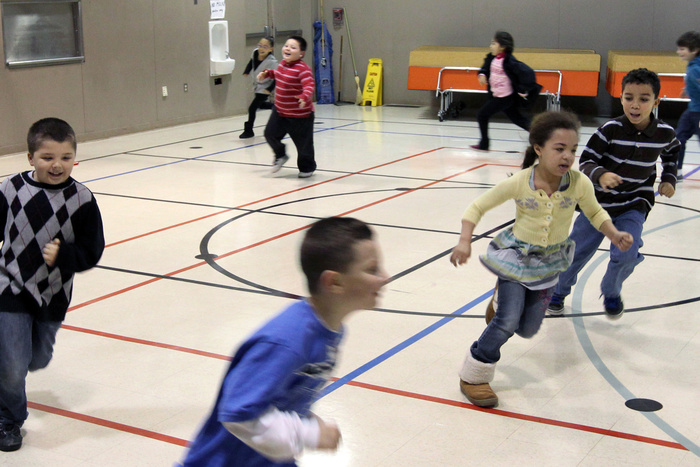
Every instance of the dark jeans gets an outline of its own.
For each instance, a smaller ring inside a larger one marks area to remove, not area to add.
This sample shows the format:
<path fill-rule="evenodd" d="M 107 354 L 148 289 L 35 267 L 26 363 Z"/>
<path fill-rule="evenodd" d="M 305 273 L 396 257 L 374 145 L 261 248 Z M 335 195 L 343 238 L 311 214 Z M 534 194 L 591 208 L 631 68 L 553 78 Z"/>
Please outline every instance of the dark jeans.
<path fill-rule="evenodd" d="M 29 313 L 15 312 L 0 312 L 0 424 L 8 424 L 22 425 L 27 416 L 27 401 L 25 387 L 25 382 L 28 371 L 33 371 L 44 368 L 48 365 L 52 357 L 56 334 L 62 322 L 56 322 L 36 321 Z"/>
<path fill-rule="evenodd" d="M 498 301 L 497 312 L 477 341 L 471 345 L 471 354 L 475 359 L 484 363 L 495 363 L 501 358 L 500 349 L 514 333 L 526 339 L 534 336 L 538 331 L 544 318 L 546 310 L 552 295 L 553 287 L 540 290 L 530 290 L 521 284 L 516 282 L 508 281 L 498 278 Z"/>
<path fill-rule="evenodd" d="M 489 149 L 488 124 L 491 117 L 497 113 L 504 112 L 514 124 L 529 132 L 531 122 L 530 118 L 520 113 L 518 107 L 517 94 L 515 94 L 502 98 L 491 97 L 483 107 L 477 112 L 477 119 L 481 134 L 481 140 L 479 144 L 480 149 Z"/>
<path fill-rule="evenodd" d="M 681 149 L 678 156 L 677 167 L 680 172 L 682 168 L 687 141 L 695 134 L 700 140 L 700 130 L 699 126 L 700 118 L 700 112 L 692 112 L 688 110 L 685 110 L 679 119 L 676 131 L 676 136 L 681 144 Z"/>
<path fill-rule="evenodd" d="M 271 108 L 271 104 L 268 104 L 269 94 L 260 94 L 256 93 L 255 96 L 248 109 L 248 120 L 247 122 L 252 129 L 256 117 L 256 113 L 258 109 L 267 109 Z"/>
<path fill-rule="evenodd" d="M 303 118 L 290 118 L 280 116 L 276 109 L 273 108 L 264 133 L 265 138 L 275 154 L 276 159 L 286 156 L 286 145 L 282 143 L 283 138 L 288 134 L 296 146 L 298 155 L 297 166 L 300 172 L 312 172 L 316 170 L 315 154 L 313 141 L 314 119 L 313 112 L 309 117 Z"/>
<path fill-rule="evenodd" d="M 633 209 L 612 218 L 612 222 L 618 230 L 628 232 L 635 238 L 629 250 L 624 252 L 611 243 L 610 250 L 610 257 L 606 272 L 601 282 L 601 292 L 606 297 L 620 297 L 623 283 L 631 274 L 637 265 L 644 260 L 644 256 L 638 251 L 643 245 L 642 237 L 643 225 L 646 219 L 645 212 Z M 578 274 L 593 256 L 602 242 L 606 238 L 603 234 L 594 228 L 583 214 L 579 214 L 575 222 L 570 237 L 576 244 L 574 258 L 570 267 L 559 275 L 559 280 L 554 292 L 559 295 L 566 296 L 570 294 L 572 286 L 576 283 Z"/>

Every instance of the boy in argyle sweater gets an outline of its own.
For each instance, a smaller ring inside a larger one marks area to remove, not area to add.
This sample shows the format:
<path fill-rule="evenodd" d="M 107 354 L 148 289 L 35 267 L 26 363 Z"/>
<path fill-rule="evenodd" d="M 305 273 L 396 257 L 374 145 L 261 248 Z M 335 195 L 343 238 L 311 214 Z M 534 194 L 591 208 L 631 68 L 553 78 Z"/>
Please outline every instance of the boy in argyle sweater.
<path fill-rule="evenodd" d="M 66 314 L 71 297 L 74 274 L 95 267 L 105 247 L 101 215 L 95 199 L 90 190 L 70 177 L 75 161 L 77 144 L 74 130 L 65 122 L 54 117 L 37 121 L 30 129 L 27 137 L 29 164 L 35 169 L 9 176 L 0 183 L 0 323 L 0 451 L 15 451 L 22 446 L 21 426 L 28 415 L 25 381 L 28 372 L 45 368 L 51 359 L 56 335 Z"/>

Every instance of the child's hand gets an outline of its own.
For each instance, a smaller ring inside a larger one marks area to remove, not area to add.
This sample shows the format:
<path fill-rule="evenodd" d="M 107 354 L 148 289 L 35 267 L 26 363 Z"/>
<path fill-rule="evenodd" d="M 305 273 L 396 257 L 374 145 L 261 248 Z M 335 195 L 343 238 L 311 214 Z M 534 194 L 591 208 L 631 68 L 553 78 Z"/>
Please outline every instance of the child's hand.
<path fill-rule="evenodd" d="M 479 83 L 483 86 L 486 86 L 488 83 L 488 81 L 485 75 L 484 74 L 480 74 L 478 75 L 478 79 Z"/>
<path fill-rule="evenodd" d="M 265 78 L 266 79 L 268 72 L 268 70 L 264 70 L 258 74 L 256 79 L 257 79 L 258 82 L 262 82 Z"/>
<path fill-rule="evenodd" d="M 471 255 L 471 244 L 469 243 L 460 241 L 457 245 L 453 250 L 450 258 L 450 262 L 456 267 L 465 264 Z"/>
<path fill-rule="evenodd" d="M 306 105 L 306 101 L 302 98 L 300 98 L 299 101 L 299 108 L 301 109 L 305 107 Z"/>
<path fill-rule="evenodd" d="M 341 439 L 341 433 L 336 423 L 332 421 L 325 421 L 314 414 L 318 421 L 319 427 L 319 439 L 317 449 L 320 450 L 337 450 L 339 444 Z"/>
<path fill-rule="evenodd" d="M 659 184 L 658 189 L 660 195 L 665 196 L 670 198 L 675 194 L 675 190 L 671 183 L 665 182 L 663 182 Z"/>
<path fill-rule="evenodd" d="M 603 191 L 608 191 L 613 188 L 619 185 L 623 182 L 622 177 L 621 177 L 613 172 L 607 172 L 600 176 L 599 181 L 599 185 L 605 190 Z"/>
<path fill-rule="evenodd" d="M 623 252 L 629 250 L 633 243 L 634 239 L 632 235 L 627 232 L 619 231 L 613 236 L 612 243 Z"/>
<path fill-rule="evenodd" d="M 53 241 L 45 245 L 42 251 L 42 255 L 45 261 L 48 266 L 53 266 L 59 251 L 60 241 L 59 239 L 54 239 Z"/>

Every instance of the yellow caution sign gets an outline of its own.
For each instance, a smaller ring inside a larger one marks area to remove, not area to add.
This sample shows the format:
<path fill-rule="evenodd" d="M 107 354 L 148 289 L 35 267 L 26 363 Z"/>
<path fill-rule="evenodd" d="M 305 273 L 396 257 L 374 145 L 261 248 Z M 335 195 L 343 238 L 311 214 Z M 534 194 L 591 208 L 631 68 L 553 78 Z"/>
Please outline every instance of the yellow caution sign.
<path fill-rule="evenodd" d="M 362 105 L 369 105 L 373 106 L 382 105 L 382 96 L 383 92 L 382 81 L 382 59 L 372 58 L 369 62 L 362 98 Z"/>

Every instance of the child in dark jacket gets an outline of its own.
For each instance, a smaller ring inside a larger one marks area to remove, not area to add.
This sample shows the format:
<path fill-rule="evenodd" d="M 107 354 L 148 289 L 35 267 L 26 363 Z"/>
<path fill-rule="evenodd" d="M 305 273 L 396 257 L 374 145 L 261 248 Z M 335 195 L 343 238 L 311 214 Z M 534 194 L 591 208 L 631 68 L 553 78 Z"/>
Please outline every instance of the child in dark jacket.
<path fill-rule="evenodd" d="M 520 112 L 519 107 L 524 106 L 531 106 L 541 89 L 540 85 L 536 83 L 535 73 L 530 67 L 519 61 L 512 55 L 514 47 L 513 37 L 506 31 L 497 31 L 490 45 L 490 52 L 486 57 L 479 74 L 479 82 L 483 85 L 488 85 L 489 100 L 479 111 L 477 115 L 481 136 L 480 144 L 470 146 L 478 150 L 488 150 L 490 146 L 488 134 L 488 126 L 490 118 L 498 112 L 504 112 L 514 124 L 529 132 L 531 120 Z"/>

